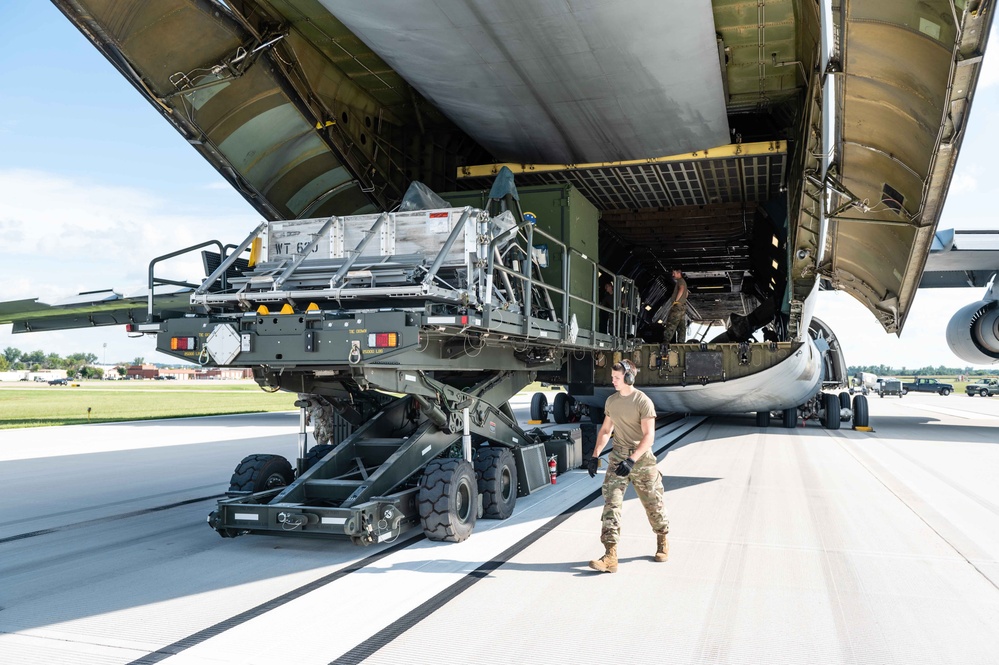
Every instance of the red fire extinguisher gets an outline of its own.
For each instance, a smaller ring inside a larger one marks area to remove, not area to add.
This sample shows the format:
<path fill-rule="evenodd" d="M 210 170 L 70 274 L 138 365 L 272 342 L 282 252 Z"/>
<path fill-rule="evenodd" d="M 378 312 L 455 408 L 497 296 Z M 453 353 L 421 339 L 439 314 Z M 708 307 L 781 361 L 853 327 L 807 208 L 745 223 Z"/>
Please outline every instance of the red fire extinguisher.
<path fill-rule="evenodd" d="M 549 466 L 551 484 L 556 484 L 557 480 L 557 469 L 556 456 L 554 455 L 549 458 L 548 466 Z"/>

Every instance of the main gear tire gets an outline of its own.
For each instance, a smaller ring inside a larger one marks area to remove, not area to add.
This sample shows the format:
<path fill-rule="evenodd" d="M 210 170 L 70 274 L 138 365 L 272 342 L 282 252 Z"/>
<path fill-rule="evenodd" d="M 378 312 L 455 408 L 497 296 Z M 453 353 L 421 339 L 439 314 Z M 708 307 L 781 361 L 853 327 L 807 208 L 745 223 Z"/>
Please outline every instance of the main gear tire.
<path fill-rule="evenodd" d="M 557 424 L 565 424 L 570 422 L 573 416 L 572 411 L 572 403 L 574 400 L 567 394 L 563 392 L 559 392 L 554 397 L 552 410 L 554 419 Z"/>
<path fill-rule="evenodd" d="M 417 496 L 421 525 L 427 538 L 434 541 L 462 542 L 472 534 L 477 517 L 478 493 L 475 472 L 471 464 L 463 459 L 445 458 L 430 461 L 424 470 Z"/>
<path fill-rule="evenodd" d="M 769 427 L 771 419 L 771 415 L 770 411 L 760 411 L 756 413 L 756 425 L 759 427 Z"/>
<path fill-rule="evenodd" d="M 797 407 L 789 407 L 791 408 L 784 409 L 782 413 L 782 423 L 785 428 L 794 428 L 797 426 L 798 416 L 798 411 Z"/>
<path fill-rule="evenodd" d="M 866 397 L 862 395 L 856 395 L 853 401 L 853 424 L 855 428 L 869 427 L 869 416 L 868 401 Z"/>
<path fill-rule="evenodd" d="M 285 486 L 291 483 L 294 479 L 294 473 L 290 464 L 287 459 L 279 455 L 263 454 L 254 454 L 244 458 L 235 469 L 231 477 L 230 484 L 227 494 L 231 496 L 260 492 Z"/>
<path fill-rule="evenodd" d="M 532 397 L 530 410 L 531 420 L 538 421 L 542 423 L 548 422 L 548 416 L 547 409 L 548 403 L 546 395 L 540 392 L 536 392 Z"/>
<path fill-rule="evenodd" d="M 513 513 L 517 497 L 518 475 L 513 453 L 508 448 L 494 447 L 479 448 L 475 463 L 476 478 L 482 499 L 483 518 L 507 520 Z"/>
<path fill-rule="evenodd" d="M 850 394 L 845 391 L 839 393 L 839 397 L 840 407 L 843 409 L 851 409 L 851 403 Z"/>
<path fill-rule="evenodd" d="M 822 423 L 825 428 L 831 430 L 839 430 L 841 422 L 841 404 L 838 395 L 830 393 L 823 393 L 824 411 L 824 415 L 822 419 Z"/>

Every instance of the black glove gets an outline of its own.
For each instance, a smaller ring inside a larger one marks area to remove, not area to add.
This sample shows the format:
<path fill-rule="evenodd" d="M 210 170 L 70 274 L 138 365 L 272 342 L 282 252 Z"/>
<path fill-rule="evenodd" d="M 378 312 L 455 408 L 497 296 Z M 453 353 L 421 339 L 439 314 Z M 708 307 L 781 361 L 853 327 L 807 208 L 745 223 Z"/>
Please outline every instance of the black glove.
<path fill-rule="evenodd" d="M 597 471 L 599 467 L 599 459 L 596 457 L 591 457 L 586 464 L 586 468 L 591 478 L 595 477 Z"/>
<path fill-rule="evenodd" d="M 624 477 L 629 475 L 633 468 L 635 463 L 632 459 L 628 458 L 619 463 L 614 472 L 619 476 Z"/>

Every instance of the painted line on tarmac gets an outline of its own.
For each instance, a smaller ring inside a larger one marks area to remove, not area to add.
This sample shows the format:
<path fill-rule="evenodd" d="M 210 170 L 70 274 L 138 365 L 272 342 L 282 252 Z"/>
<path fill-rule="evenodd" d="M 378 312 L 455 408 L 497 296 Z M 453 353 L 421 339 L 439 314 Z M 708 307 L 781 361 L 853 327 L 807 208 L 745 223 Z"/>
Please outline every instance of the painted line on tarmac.
<path fill-rule="evenodd" d="M 373 655 L 475 584 L 506 563 L 513 557 L 555 529 L 577 512 L 601 496 L 601 489 L 593 491 L 497 556 L 479 567 L 373 635 L 332 661 L 329 665 L 357 665 Z M 664 445 L 654 450 L 658 463 L 669 449 L 703 424 L 707 418 L 701 418 L 688 429 L 680 428 L 671 432 L 672 438 Z"/>
<path fill-rule="evenodd" d="M 211 500 L 217 500 L 226 496 L 224 493 L 210 496 L 195 498 L 145 509 L 138 510 L 102 518 L 97 518 L 67 525 L 29 532 L 7 537 L 0 538 L 0 544 L 18 541 L 64 531 L 68 531 L 139 516 L 171 509 L 195 503 Z"/>
<path fill-rule="evenodd" d="M 334 663 L 358 663 L 379 648 L 387 644 L 414 625 L 509 559 L 566 520 L 573 513 L 591 502 L 601 494 L 598 488 L 491 561 L 486 563 L 409 613 L 393 624 L 338 658 Z M 304 585 L 174 642 L 131 662 L 126 665 L 150 665 L 158 663 L 316 590 L 363 569 L 394 553 L 423 540 L 426 536 L 419 534 L 400 541 L 380 552 L 371 555 L 335 572 Z M 688 429 L 679 428 L 666 435 L 672 437 L 666 444 L 654 450 L 658 463 L 667 450 L 705 422 L 703 418 Z M 368 646 L 377 643 L 377 647 Z"/>
<path fill-rule="evenodd" d="M 279 607 L 364 568 L 424 538 L 424 534 L 420 533 L 414 537 L 396 543 L 382 551 L 371 555 L 335 572 L 292 590 L 243 612 L 163 647 L 126 665 L 151 665 L 164 660 Z"/>

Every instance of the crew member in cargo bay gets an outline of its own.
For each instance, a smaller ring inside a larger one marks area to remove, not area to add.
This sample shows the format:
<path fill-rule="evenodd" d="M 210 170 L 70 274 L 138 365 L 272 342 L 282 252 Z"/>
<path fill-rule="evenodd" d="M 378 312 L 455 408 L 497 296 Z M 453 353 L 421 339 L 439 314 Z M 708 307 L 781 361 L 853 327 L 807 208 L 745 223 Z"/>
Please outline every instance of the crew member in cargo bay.
<path fill-rule="evenodd" d="M 618 568 L 617 544 L 620 536 L 620 523 L 624 494 L 629 482 L 634 485 L 637 494 L 645 509 L 650 524 L 657 537 L 657 547 L 653 561 L 664 562 L 668 559 L 668 542 L 669 520 L 664 506 L 662 476 L 657 467 L 656 459 L 652 451 L 656 415 L 653 403 L 644 393 L 633 386 L 639 369 L 627 359 L 612 365 L 611 378 L 616 392 L 608 398 L 605 404 L 605 419 L 597 437 L 593 455 L 586 464 L 590 477 L 595 477 L 599 464 L 598 457 L 613 435 L 614 442 L 602 488 L 605 504 L 602 514 L 601 540 L 606 550 L 602 558 L 588 562 L 590 567 L 601 572 L 616 572 Z"/>
<path fill-rule="evenodd" d="M 672 303 L 664 325 L 664 341 L 672 344 L 674 335 L 677 332 L 677 342 L 682 343 L 686 340 L 686 307 L 689 294 L 685 280 L 680 269 L 674 268 L 672 274 L 675 284 L 672 296 Z"/>

